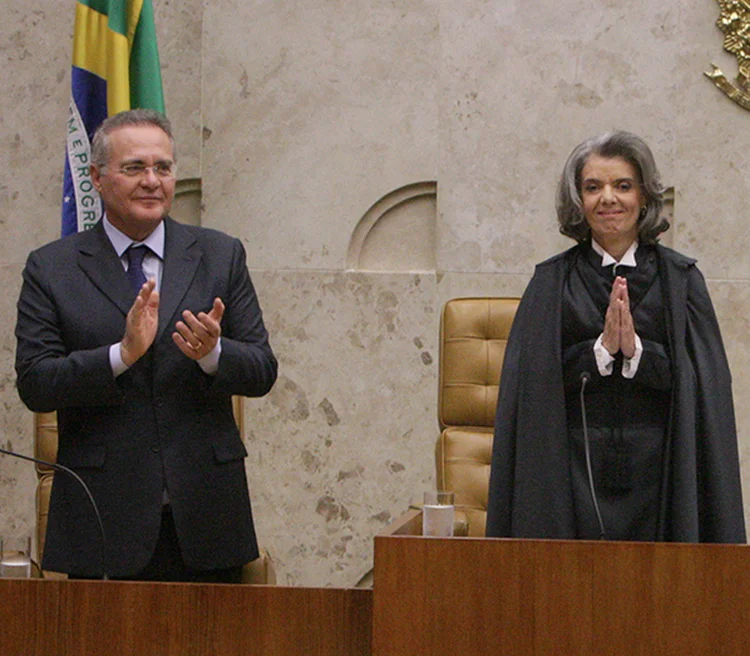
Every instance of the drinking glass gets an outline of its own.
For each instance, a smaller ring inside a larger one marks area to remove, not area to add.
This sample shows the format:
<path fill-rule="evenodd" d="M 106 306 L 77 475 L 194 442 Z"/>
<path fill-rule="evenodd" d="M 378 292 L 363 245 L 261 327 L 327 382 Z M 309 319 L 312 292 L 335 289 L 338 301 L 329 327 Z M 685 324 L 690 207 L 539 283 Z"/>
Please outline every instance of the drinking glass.
<path fill-rule="evenodd" d="M 454 493 L 447 491 L 429 491 L 424 493 L 423 516 L 423 523 L 422 532 L 423 536 L 444 537 L 450 537 L 453 535 L 454 517 Z"/>
<path fill-rule="evenodd" d="M 16 537 L 0 537 L 0 577 L 7 578 L 30 578 L 31 574 L 31 537 L 20 538 Z"/>

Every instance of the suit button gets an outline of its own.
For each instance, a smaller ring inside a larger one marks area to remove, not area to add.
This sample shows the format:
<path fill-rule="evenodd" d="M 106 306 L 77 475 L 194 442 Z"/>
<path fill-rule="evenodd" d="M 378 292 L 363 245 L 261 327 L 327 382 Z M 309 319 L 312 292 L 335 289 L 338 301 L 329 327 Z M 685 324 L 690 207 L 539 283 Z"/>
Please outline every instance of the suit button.
<path fill-rule="evenodd" d="M 160 452 L 160 448 L 158 444 L 155 444 L 151 446 L 151 451 L 155 453 L 159 453 Z"/>

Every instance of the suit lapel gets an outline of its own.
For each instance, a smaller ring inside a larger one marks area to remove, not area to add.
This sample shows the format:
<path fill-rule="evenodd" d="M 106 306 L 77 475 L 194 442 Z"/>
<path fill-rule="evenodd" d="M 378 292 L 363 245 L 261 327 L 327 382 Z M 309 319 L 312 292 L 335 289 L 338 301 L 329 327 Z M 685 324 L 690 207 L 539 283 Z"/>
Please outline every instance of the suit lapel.
<path fill-rule="evenodd" d="M 78 264 L 85 273 L 102 293 L 107 297 L 126 315 L 133 303 L 133 293 L 128 283 L 123 266 L 105 232 L 100 220 L 92 229 L 80 234 L 78 246 Z"/>
<path fill-rule="evenodd" d="M 167 217 L 165 221 L 165 246 L 162 281 L 160 296 L 159 323 L 157 339 L 162 335 L 165 329 L 173 329 L 173 320 L 175 313 L 180 310 L 180 306 L 192 282 L 201 259 L 201 252 L 193 234 L 183 226 Z"/>

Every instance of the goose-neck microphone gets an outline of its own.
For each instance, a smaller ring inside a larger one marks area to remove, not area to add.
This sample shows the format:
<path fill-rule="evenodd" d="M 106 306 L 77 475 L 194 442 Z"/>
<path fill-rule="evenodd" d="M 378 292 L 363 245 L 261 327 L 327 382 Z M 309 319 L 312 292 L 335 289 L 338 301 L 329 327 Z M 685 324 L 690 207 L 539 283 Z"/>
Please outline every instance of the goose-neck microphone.
<path fill-rule="evenodd" d="M 606 534 L 605 529 L 599 507 L 592 470 L 591 462 L 590 445 L 587 427 L 587 422 L 585 402 L 585 387 L 591 378 L 589 372 L 583 371 L 580 375 L 581 386 L 580 391 L 580 398 L 582 422 L 584 445 L 585 456 L 589 488 L 593 504 L 600 530 L 600 539 L 604 541 Z"/>
<path fill-rule="evenodd" d="M 56 471 L 60 471 L 74 478 L 81 486 L 85 492 L 90 502 L 97 520 L 98 524 L 101 542 L 102 580 L 108 580 L 107 569 L 107 554 L 105 533 L 100 513 L 95 501 L 88 487 L 78 474 L 66 466 L 56 463 L 37 458 L 23 455 L 0 447 L 0 453 L 17 458 L 46 466 Z"/>

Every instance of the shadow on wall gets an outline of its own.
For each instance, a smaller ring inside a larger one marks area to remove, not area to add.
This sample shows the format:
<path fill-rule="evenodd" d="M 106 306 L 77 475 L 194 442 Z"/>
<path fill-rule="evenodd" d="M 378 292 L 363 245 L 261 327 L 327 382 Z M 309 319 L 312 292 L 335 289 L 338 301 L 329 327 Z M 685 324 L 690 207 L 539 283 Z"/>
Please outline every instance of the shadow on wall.
<path fill-rule="evenodd" d="M 347 269 L 359 271 L 420 272 L 434 272 L 436 267 L 436 203 L 437 183 L 432 180 L 408 185 L 391 192 L 373 204 L 360 220 L 353 233 L 347 255 Z"/>

